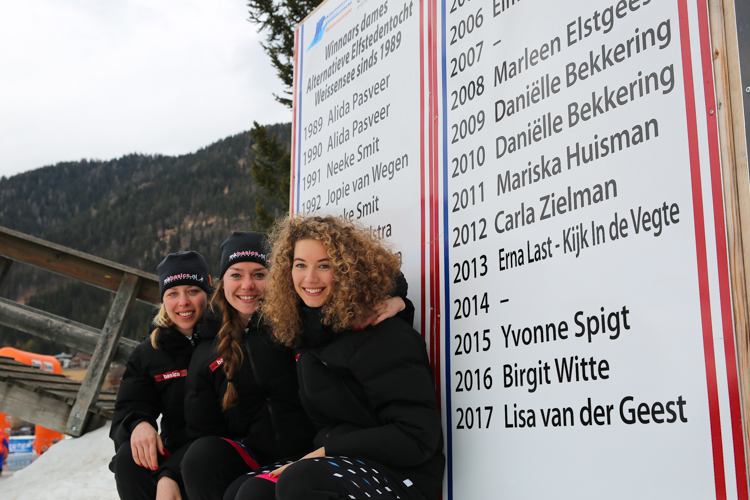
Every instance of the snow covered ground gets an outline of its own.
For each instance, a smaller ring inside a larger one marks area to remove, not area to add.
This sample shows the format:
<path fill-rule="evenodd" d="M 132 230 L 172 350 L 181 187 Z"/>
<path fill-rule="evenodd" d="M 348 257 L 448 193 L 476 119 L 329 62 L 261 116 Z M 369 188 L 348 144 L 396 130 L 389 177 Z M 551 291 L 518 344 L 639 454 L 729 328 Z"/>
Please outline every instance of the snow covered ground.
<path fill-rule="evenodd" d="M 114 446 L 109 437 L 109 424 L 80 438 L 63 440 L 52 447 L 30 465 L 9 477 L 0 479 L 0 500 L 35 500 L 47 498 L 58 500 L 119 500 L 113 475 L 107 467 L 114 453 Z"/>

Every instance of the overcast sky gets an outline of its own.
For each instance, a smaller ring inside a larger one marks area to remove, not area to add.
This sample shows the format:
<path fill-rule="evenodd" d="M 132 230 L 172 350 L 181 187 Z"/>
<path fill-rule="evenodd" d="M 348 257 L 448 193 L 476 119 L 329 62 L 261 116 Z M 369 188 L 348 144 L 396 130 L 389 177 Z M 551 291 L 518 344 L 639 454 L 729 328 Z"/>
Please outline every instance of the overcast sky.
<path fill-rule="evenodd" d="M 291 111 L 274 100 L 272 94 L 282 92 L 282 86 L 260 44 L 263 37 L 249 21 L 244 0 L 12 0 L 0 2 L 0 177 L 14 174 L 63 161 L 116 158 L 129 153 L 178 155 L 192 152 L 219 139 L 250 129 L 254 119 L 263 124 L 291 121 Z"/>

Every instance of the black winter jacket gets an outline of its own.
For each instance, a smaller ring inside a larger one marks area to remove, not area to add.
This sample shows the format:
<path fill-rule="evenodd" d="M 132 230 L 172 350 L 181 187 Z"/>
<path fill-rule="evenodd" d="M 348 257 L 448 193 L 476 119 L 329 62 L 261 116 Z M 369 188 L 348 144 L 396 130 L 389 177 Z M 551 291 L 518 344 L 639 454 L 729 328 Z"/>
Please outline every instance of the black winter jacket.
<path fill-rule="evenodd" d="M 162 328 L 157 340 L 158 349 L 154 349 L 149 338 L 140 343 L 129 356 L 117 396 L 110 433 L 115 445 L 116 450 L 125 442 L 129 441 L 133 430 L 141 421 L 146 421 L 158 430 L 156 419 L 161 415 L 161 437 L 164 445 L 170 453 L 174 453 L 186 443 L 184 411 L 184 397 L 187 372 L 194 349 L 195 342 L 173 328 Z M 168 459 L 157 472 L 159 478 L 166 475 L 179 482 L 179 464 Z"/>
<path fill-rule="evenodd" d="M 252 452 L 260 465 L 274 462 L 282 458 L 302 455 L 311 450 L 314 430 L 299 401 L 294 352 L 275 341 L 268 328 L 253 315 L 243 336 L 243 360 L 239 371 L 234 375 L 232 380 L 238 395 L 237 405 L 224 411 L 221 406 L 227 387 L 227 379 L 216 349 L 216 337 L 221 326 L 221 320 L 209 312 L 196 331 L 202 342 L 195 351 L 188 374 L 185 405 L 188 435 L 189 439 L 210 435 L 223 437 L 241 442 Z"/>
<path fill-rule="evenodd" d="M 390 468 L 402 479 L 410 479 L 427 500 L 437 499 L 440 495 L 444 465 L 442 429 L 434 383 L 424 341 L 419 334 L 399 318 L 392 318 L 358 332 L 348 331 L 337 334 L 320 322 L 320 310 L 303 307 L 302 312 L 305 323 L 303 342 L 297 364 L 302 404 L 318 430 L 314 442 L 316 448 L 324 447 L 327 455 L 369 459 Z"/>

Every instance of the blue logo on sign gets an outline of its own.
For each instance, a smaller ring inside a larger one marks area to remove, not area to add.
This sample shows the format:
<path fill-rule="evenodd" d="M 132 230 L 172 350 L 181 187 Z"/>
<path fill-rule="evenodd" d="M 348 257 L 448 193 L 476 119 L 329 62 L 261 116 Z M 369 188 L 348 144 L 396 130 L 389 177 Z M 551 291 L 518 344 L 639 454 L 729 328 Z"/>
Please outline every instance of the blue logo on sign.
<path fill-rule="evenodd" d="M 325 33 L 328 29 L 333 28 L 337 21 L 349 13 L 352 10 L 347 10 L 352 4 L 351 0 L 347 0 L 336 8 L 331 14 L 322 16 L 316 23 L 315 34 L 312 41 L 308 47 L 307 51 L 308 51 L 319 42 L 322 40 Z"/>
<path fill-rule="evenodd" d="M 324 14 L 318 22 L 317 21 L 315 35 L 310 45 L 307 50 L 309 50 L 321 40 L 322 40 L 326 25 L 328 24 L 324 24 L 326 19 Z"/>

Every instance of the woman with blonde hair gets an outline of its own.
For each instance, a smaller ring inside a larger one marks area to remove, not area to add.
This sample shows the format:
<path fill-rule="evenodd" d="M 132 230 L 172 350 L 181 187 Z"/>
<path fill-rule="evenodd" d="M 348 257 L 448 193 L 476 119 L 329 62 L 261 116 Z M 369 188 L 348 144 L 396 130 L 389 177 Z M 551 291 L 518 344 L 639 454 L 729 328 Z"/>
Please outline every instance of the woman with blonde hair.
<path fill-rule="evenodd" d="M 155 327 L 150 337 L 139 344 L 129 356 L 117 396 L 110 435 L 115 444 L 116 454 L 109 466 L 114 473 L 120 499 L 180 499 L 184 494 L 178 458 L 172 456 L 186 444 L 184 409 L 184 388 L 188 368 L 196 342 L 192 332 L 204 315 L 210 291 L 210 277 L 205 259 L 196 252 L 180 252 L 168 255 L 157 267 L 162 302 L 153 321 Z M 157 424 L 159 416 L 161 432 Z"/>
<path fill-rule="evenodd" d="M 297 351 L 297 369 L 302 405 L 315 426 L 314 450 L 299 461 L 274 470 L 262 469 L 240 487 L 236 499 L 259 500 L 267 499 L 392 498 L 431 500 L 439 498 L 444 465 L 441 421 L 429 362 L 423 338 L 406 323 L 395 317 L 357 331 L 353 330 L 354 318 L 369 313 L 392 292 L 400 264 L 398 257 L 387 249 L 368 232 L 350 222 L 334 217 L 288 217 L 275 231 L 272 263 L 263 314 L 277 338 Z"/>

